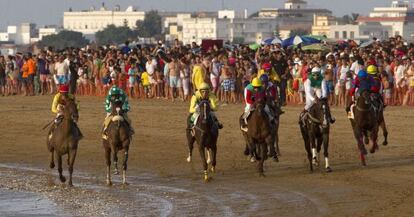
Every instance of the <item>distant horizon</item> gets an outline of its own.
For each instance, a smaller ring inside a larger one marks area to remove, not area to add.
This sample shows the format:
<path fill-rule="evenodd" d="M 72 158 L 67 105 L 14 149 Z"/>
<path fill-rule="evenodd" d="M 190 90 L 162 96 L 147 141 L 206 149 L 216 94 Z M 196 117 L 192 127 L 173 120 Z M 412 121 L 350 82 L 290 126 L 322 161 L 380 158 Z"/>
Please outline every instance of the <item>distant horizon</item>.
<path fill-rule="evenodd" d="M 0 0 L 0 13 L 3 17 L 0 21 L 0 32 L 6 31 L 8 25 L 14 25 L 18 26 L 22 23 L 35 23 L 39 27 L 54 25 L 59 26 L 63 26 L 63 12 L 68 11 L 70 7 L 74 11 L 87 10 L 93 6 L 98 11 L 104 1 L 106 9 L 112 9 L 117 5 L 121 5 L 121 10 L 125 10 L 129 5 L 137 6 L 138 10 L 149 11 L 149 10 L 168 11 L 174 12 L 178 11 L 185 12 L 208 11 L 216 11 L 224 9 L 239 11 L 243 11 L 248 8 L 248 15 L 252 14 L 263 8 L 283 8 L 283 4 L 286 0 L 257 0 L 254 2 L 247 0 L 212 0 L 208 1 L 202 0 L 154 0 L 150 1 L 144 0 L 121 0 L 108 2 L 104 0 L 39 0 L 35 1 L 29 0 L 16 0 L 12 1 L 6 0 Z M 367 15 L 375 7 L 389 6 L 393 0 L 365 0 L 362 4 L 361 0 L 349 0 L 345 2 L 341 0 L 306 0 L 309 8 L 319 8 L 331 10 L 334 16 L 340 17 L 347 14 L 356 13 Z M 29 7 L 21 7 L 30 3 L 35 3 Z"/>

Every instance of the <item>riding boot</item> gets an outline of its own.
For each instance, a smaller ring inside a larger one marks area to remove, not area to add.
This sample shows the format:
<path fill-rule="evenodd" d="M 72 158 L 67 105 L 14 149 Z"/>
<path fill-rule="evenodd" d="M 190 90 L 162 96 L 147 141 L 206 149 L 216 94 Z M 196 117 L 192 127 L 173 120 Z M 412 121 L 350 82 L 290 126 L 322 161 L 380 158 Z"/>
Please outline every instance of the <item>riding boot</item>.
<path fill-rule="evenodd" d="M 215 120 L 215 121 L 218 127 L 218 129 L 222 129 L 223 128 L 223 124 L 220 123 L 216 117 Z"/>
<path fill-rule="evenodd" d="M 132 126 L 131 121 L 128 116 L 127 113 L 124 113 L 123 116 L 126 121 L 127 124 L 130 132 L 129 132 L 130 134 L 129 135 L 131 136 L 135 134 L 135 132 Z"/>
<path fill-rule="evenodd" d="M 74 139 L 78 140 L 78 141 L 82 139 L 83 137 L 83 135 L 80 130 L 77 124 L 78 123 L 73 123 L 74 125 L 74 130 L 75 128 L 73 135 L 74 133 Z"/>

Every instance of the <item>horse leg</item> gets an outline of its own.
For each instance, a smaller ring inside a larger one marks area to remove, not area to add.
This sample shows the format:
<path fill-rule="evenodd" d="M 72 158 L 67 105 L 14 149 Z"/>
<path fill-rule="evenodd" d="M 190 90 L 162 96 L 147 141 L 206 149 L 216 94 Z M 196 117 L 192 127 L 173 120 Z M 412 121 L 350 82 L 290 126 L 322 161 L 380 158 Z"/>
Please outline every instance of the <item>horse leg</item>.
<path fill-rule="evenodd" d="M 199 144 L 199 149 L 200 155 L 202 162 L 203 166 L 204 180 L 206 182 L 210 181 L 209 180 L 208 172 L 207 168 L 208 170 L 208 165 L 206 161 L 205 150 L 205 148 L 200 145 Z"/>
<path fill-rule="evenodd" d="M 128 159 L 129 144 L 129 140 L 128 139 L 125 143 L 124 141 L 123 151 L 124 149 L 124 156 L 122 176 L 122 181 L 123 179 L 122 183 L 125 185 L 127 185 L 126 178 L 127 165 Z"/>
<path fill-rule="evenodd" d="M 317 153 L 315 141 L 315 135 L 314 137 L 313 133 L 309 132 L 310 136 L 309 134 L 309 139 L 311 144 L 312 150 L 312 162 L 315 166 L 319 166 L 319 164 L 317 158 Z"/>
<path fill-rule="evenodd" d="M 329 142 L 329 128 L 325 129 L 324 128 L 323 137 L 323 144 L 324 150 L 325 166 L 325 171 L 328 172 L 332 172 L 332 171 L 331 167 L 330 169 L 328 152 Z"/>
<path fill-rule="evenodd" d="M 207 158 L 207 162 L 206 160 L 207 164 L 210 164 L 212 160 L 211 159 L 211 149 L 207 148 L 206 147 Z"/>
<path fill-rule="evenodd" d="M 216 161 L 217 148 L 216 144 L 214 144 L 211 149 L 210 151 L 211 151 L 212 159 L 211 166 L 212 164 L 211 171 L 213 173 L 215 173 Z"/>
<path fill-rule="evenodd" d="M 380 124 L 381 127 L 383 132 L 384 140 L 382 144 L 384 146 L 386 146 L 388 143 L 388 138 L 387 140 L 388 136 L 388 133 L 386 125 L 384 118 Z"/>
<path fill-rule="evenodd" d="M 106 182 L 108 186 L 112 185 L 110 169 L 111 167 L 111 150 L 108 146 L 108 148 L 105 148 L 105 157 L 107 169 L 107 177 Z"/>
<path fill-rule="evenodd" d="M 49 167 L 52 169 L 55 167 L 54 158 L 54 151 L 52 147 L 51 154 L 51 159 Z"/>
<path fill-rule="evenodd" d="M 114 147 L 112 155 L 114 164 L 114 175 L 119 175 L 118 166 L 118 159 L 117 154 L 118 150 L 119 149 L 115 148 Z"/>
<path fill-rule="evenodd" d="M 63 183 L 67 180 L 66 179 L 62 174 L 62 170 L 63 172 L 62 167 L 62 156 L 58 154 L 57 153 L 58 167 L 59 177 L 61 182 Z"/>
<path fill-rule="evenodd" d="M 371 144 L 370 153 L 376 153 L 374 152 L 379 149 L 378 148 L 377 140 L 379 128 L 377 126 L 375 130 L 374 128 L 370 133 Z"/>
<path fill-rule="evenodd" d="M 307 134 L 307 130 L 304 128 L 306 127 L 301 124 L 299 124 L 300 126 L 301 133 L 304 140 L 304 144 L 308 159 L 310 168 L 310 172 L 313 172 L 312 156 L 311 147 L 309 139 L 309 135 Z"/>
<path fill-rule="evenodd" d="M 190 163 L 192 160 L 192 153 L 195 140 L 195 139 L 191 134 L 190 130 L 188 128 L 187 131 L 187 140 L 189 151 L 188 156 L 186 160 Z"/>
<path fill-rule="evenodd" d="M 77 152 L 77 150 L 75 149 L 71 150 L 70 149 L 68 156 L 69 166 L 68 171 L 69 169 L 69 180 L 68 184 L 69 186 L 73 186 L 72 180 L 73 168 Z"/>
<path fill-rule="evenodd" d="M 260 156 L 261 156 L 259 161 L 257 165 L 259 174 L 259 176 L 264 177 L 265 177 L 264 172 L 264 167 L 263 169 L 264 162 L 267 156 L 267 145 L 270 143 L 266 143 L 258 145 L 260 146 Z"/>

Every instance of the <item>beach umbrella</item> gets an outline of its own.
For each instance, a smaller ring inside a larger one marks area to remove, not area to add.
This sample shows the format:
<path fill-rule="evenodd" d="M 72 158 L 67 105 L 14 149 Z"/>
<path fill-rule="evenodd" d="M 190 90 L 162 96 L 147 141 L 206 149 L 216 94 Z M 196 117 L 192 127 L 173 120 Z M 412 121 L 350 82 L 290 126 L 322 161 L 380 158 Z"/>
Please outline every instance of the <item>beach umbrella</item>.
<path fill-rule="evenodd" d="M 322 44 L 318 43 L 320 44 L 313 44 L 305 46 L 302 47 L 302 50 L 307 51 L 316 51 L 329 52 L 330 50 L 329 46 L 325 45 L 326 44 Z"/>
<path fill-rule="evenodd" d="M 269 38 L 263 41 L 262 40 L 262 44 L 266 45 L 277 44 L 282 44 L 282 40 L 278 37 L 274 36 L 276 37 Z"/>
<path fill-rule="evenodd" d="M 364 48 L 369 46 L 373 44 L 375 41 L 371 39 L 371 40 L 365 42 L 360 44 L 359 47 Z"/>
<path fill-rule="evenodd" d="M 327 40 L 327 37 L 324 35 L 306 35 L 305 37 L 313 38 L 318 40 L 323 41 Z"/>
<path fill-rule="evenodd" d="M 321 41 L 317 39 L 309 37 L 303 36 L 299 36 L 297 35 L 286 39 L 282 42 L 282 46 L 285 47 L 293 46 L 294 45 L 298 45 L 300 44 L 307 45 L 316 43 L 320 43 Z"/>

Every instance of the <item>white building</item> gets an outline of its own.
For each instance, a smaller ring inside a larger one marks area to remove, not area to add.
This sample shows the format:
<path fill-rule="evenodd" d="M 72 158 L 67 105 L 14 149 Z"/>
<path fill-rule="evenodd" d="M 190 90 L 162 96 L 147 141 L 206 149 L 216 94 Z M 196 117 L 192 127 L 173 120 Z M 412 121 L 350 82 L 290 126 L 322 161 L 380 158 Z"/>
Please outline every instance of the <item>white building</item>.
<path fill-rule="evenodd" d="M 18 45 L 29 44 L 31 43 L 31 39 L 32 37 L 36 37 L 38 33 L 37 32 L 36 25 L 31 23 L 23 23 L 19 26 L 8 26 L 7 28 L 7 32 L 0 33 L 0 41 L 7 42 L 13 42 Z"/>
<path fill-rule="evenodd" d="M 350 24 L 346 25 L 334 25 L 330 26 L 329 33 L 327 36 L 328 38 L 338 40 L 357 40 L 355 41 L 367 40 L 374 37 L 381 39 L 389 38 L 388 37 L 389 31 L 391 31 L 391 27 L 389 27 L 378 25 L 355 25 Z"/>
<path fill-rule="evenodd" d="M 39 36 L 39 40 L 43 40 L 41 39 L 45 36 L 58 34 L 60 31 L 61 30 L 56 27 L 42 27 L 44 28 L 39 28 L 38 30 Z"/>
<path fill-rule="evenodd" d="M 211 18 L 187 18 L 183 20 L 183 44 L 189 44 L 193 42 L 200 44 L 203 39 L 218 39 L 227 40 L 229 37 L 229 32 L 227 27 L 230 20 L 226 19 Z"/>
<path fill-rule="evenodd" d="M 136 22 L 140 20 L 144 20 L 145 15 L 145 11 L 137 11 L 133 6 L 129 6 L 125 11 L 121 11 L 119 5 L 112 10 L 107 10 L 103 5 L 100 10 L 96 10 L 92 7 L 90 10 L 82 11 L 70 11 L 64 12 L 63 21 L 63 25 L 64 29 L 69 30 L 80 32 L 86 35 L 92 35 L 97 32 L 102 30 L 109 25 L 122 26 L 127 26 L 131 28 L 135 28 Z"/>

